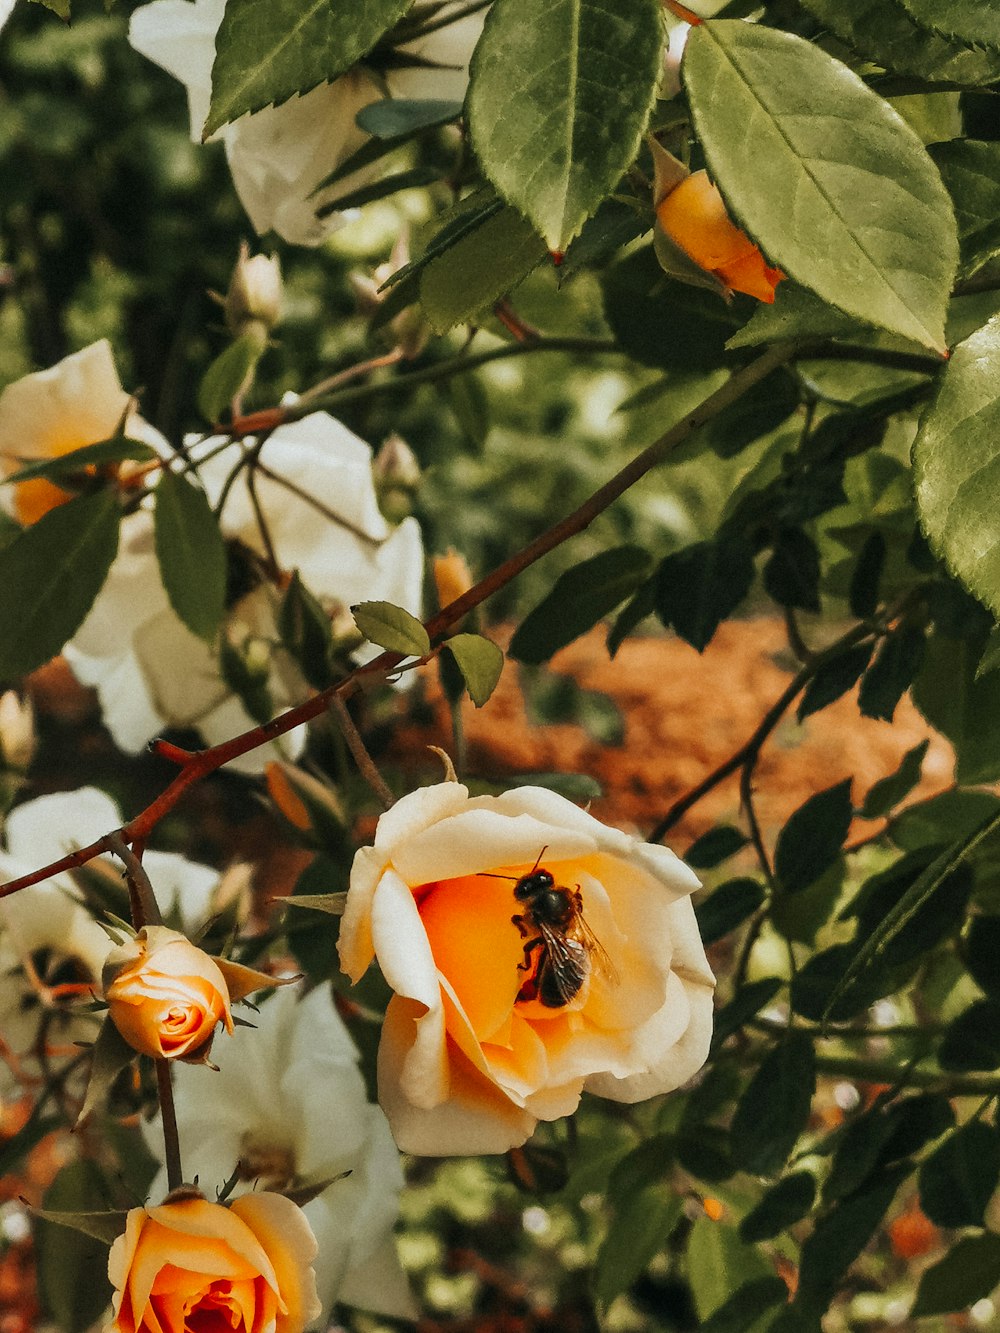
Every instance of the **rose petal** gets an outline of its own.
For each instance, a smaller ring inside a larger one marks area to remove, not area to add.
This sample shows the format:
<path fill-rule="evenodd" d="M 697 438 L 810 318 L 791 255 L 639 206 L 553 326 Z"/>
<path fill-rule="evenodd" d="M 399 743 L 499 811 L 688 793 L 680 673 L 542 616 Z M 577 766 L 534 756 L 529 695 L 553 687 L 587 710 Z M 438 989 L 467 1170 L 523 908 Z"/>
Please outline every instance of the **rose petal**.
<path fill-rule="evenodd" d="M 315 1275 L 310 1265 L 318 1253 L 316 1240 L 301 1210 L 287 1198 L 273 1193 L 250 1193 L 233 1200 L 229 1210 L 249 1227 L 273 1262 L 278 1292 L 285 1309 L 276 1321 L 276 1333 L 298 1333 L 319 1316 L 322 1308 L 317 1295 Z"/>

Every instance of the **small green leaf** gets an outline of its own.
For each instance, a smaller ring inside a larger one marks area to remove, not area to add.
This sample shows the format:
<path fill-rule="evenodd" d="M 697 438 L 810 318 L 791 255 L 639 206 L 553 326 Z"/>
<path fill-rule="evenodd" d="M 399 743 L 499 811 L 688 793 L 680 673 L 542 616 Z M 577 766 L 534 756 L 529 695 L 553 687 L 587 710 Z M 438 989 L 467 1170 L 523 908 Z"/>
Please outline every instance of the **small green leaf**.
<path fill-rule="evenodd" d="M 812 796 L 792 814 L 779 836 L 775 853 L 775 872 L 784 892 L 794 893 L 804 889 L 816 881 L 837 857 L 847 837 L 853 813 L 851 801 L 851 779 L 845 780 Z"/>
<path fill-rule="evenodd" d="M 687 1246 L 687 1269 L 698 1320 L 706 1321 L 729 1303 L 733 1292 L 748 1282 L 774 1275 L 769 1263 L 759 1252 L 742 1241 L 735 1227 L 703 1215 L 694 1222 Z"/>
<path fill-rule="evenodd" d="M 599 799 L 604 795 L 604 788 L 591 774 L 560 773 L 546 773 L 522 774 L 513 783 L 518 786 L 538 786 L 555 791 L 571 800 L 584 803 Z"/>
<path fill-rule="evenodd" d="M 76 1123 L 78 1127 L 91 1116 L 97 1108 L 106 1102 L 115 1080 L 120 1072 L 137 1057 L 136 1050 L 126 1041 L 110 1018 L 106 1018 L 92 1049 L 92 1060 L 85 1098 Z"/>
<path fill-rule="evenodd" d="M 0 623 L 5 628 L 0 640 L 0 677 L 6 679 L 28 673 L 57 654 L 82 624 L 101 588 L 117 553 L 121 510 L 117 494 L 110 488 L 56 506 L 0 550 Z"/>
<path fill-rule="evenodd" d="M 781 1277 L 764 1275 L 743 1283 L 705 1320 L 699 1324 L 700 1333 L 747 1333 L 768 1310 L 785 1302 L 788 1296 L 788 1289 Z"/>
<path fill-rule="evenodd" d="M 636 158 L 660 78 L 663 38 L 662 19 L 658 0 L 632 0 L 628 6 L 608 6 L 597 0 L 494 0 L 471 64 L 467 116 L 472 144 L 485 173 L 502 195 L 533 223 L 551 250 L 563 251 Z"/>
<path fill-rule="evenodd" d="M 955 207 L 961 258 L 960 277 L 971 276 L 988 261 L 1000 255 L 1000 223 L 996 220 L 1000 209 L 1000 144 L 956 138 L 950 142 L 931 144 L 929 151 L 952 198 Z M 994 78 L 1000 76 L 1000 51 L 992 53 L 995 66 Z"/>
<path fill-rule="evenodd" d="M 944 1227 L 981 1226 L 984 1211 L 1000 1179 L 1000 1141 L 996 1129 L 976 1120 L 971 1120 L 947 1137 L 922 1164 L 919 1175 L 921 1208 L 933 1222 Z"/>
<path fill-rule="evenodd" d="M 775 977 L 767 977 L 746 984 L 740 988 L 731 1000 L 716 1012 L 712 1042 L 713 1051 L 718 1050 L 729 1036 L 738 1030 L 767 1004 L 776 995 L 783 985 L 782 979 Z"/>
<path fill-rule="evenodd" d="M 896 772 L 874 783 L 867 793 L 859 813 L 862 818 L 871 819 L 885 816 L 908 795 L 920 781 L 922 764 L 930 742 L 926 739 L 905 753 Z"/>
<path fill-rule="evenodd" d="M 700 652 L 707 646 L 721 622 L 737 608 L 750 589 L 755 573 L 752 550 L 742 538 L 723 535 L 714 540 L 699 542 L 672 554 L 661 563 L 657 576 L 656 609 L 663 623 Z"/>
<path fill-rule="evenodd" d="M 739 1232 L 742 1239 L 750 1244 L 773 1238 L 806 1216 L 812 1208 L 816 1195 L 816 1180 L 810 1171 L 799 1171 L 782 1178 L 768 1190 L 750 1212 L 746 1214 L 739 1226 Z"/>
<path fill-rule="evenodd" d="M 407 656 L 422 656 L 430 651 L 430 641 L 423 624 L 405 609 L 383 601 L 369 601 L 353 606 L 351 610 L 359 630 L 368 641 L 390 651 L 401 653 Z"/>
<path fill-rule="evenodd" d="M 979 1300 L 988 1297 L 1000 1281 L 1000 1235 L 986 1234 L 962 1237 L 945 1256 L 921 1275 L 916 1297 L 910 1313 L 915 1318 L 966 1310 Z"/>
<path fill-rule="evenodd" d="M 499 681 L 504 662 L 503 652 L 495 643 L 481 635 L 467 633 L 456 635 L 449 639 L 445 646 L 457 663 L 471 698 L 476 707 L 482 707 L 489 699 Z"/>
<path fill-rule="evenodd" d="M 117 437 L 85 446 L 55 457 L 27 463 L 24 467 L 0 480 L 0 484 L 16 483 L 40 477 L 51 479 L 73 473 L 82 472 L 87 468 L 126 460 L 151 461 L 159 457 L 152 446 L 117 435 Z"/>
<path fill-rule="evenodd" d="M 732 856 L 747 845 L 748 839 L 740 830 L 730 825 L 719 825 L 698 838 L 685 852 L 683 858 L 693 869 L 711 869 Z"/>
<path fill-rule="evenodd" d="M 165 469 L 156 487 L 155 547 L 165 588 L 174 611 L 193 633 L 210 642 L 216 634 L 225 610 L 227 563 L 226 549 L 217 519 L 203 491 L 182 475 Z"/>
<path fill-rule="evenodd" d="M 356 122 L 361 129 L 381 140 L 396 140 L 408 137 L 422 130 L 439 126 L 458 119 L 462 113 L 462 103 L 451 100 L 430 99 L 385 98 L 361 108 L 356 115 Z"/>
<path fill-rule="evenodd" d="M 209 423 L 216 424 L 238 396 L 247 392 L 252 383 L 257 366 L 265 349 L 265 341 L 248 333 L 236 338 L 210 364 L 199 385 L 197 399 L 199 411 Z"/>
<path fill-rule="evenodd" d="M 657 1185 L 636 1190 L 617 1207 L 597 1256 L 594 1272 L 594 1298 L 599 1306 L 605 1308 L 632 1284 L 665 1245 L 682 1212 L 683 1196 L 670 1187 Z"/>
<path fill-rule="evenodd" d="M 820 574 L 819 550 L 813 540 L 802 528 L 782 527 L 777 533 L 773 550 L 763 569 L 763 583 L 770 596 L 781 606 L 818 612 L 820 608 L 818 585 Z"/>
<path fill-rule="evenodd" d="M 945 1030 L 938 1052 L 938 1061 L 943 1069 L 960 1072 L 989 1071 L 1000 1068 L 1000 1004 L 988 999 L 974 1002 L 954 1019 Z"/>
<path fill-rule="evenodd" d="M 898 703 L 920 670 L 924 658 L 925 634 L 921 627 L 905 622 L 892 632 L 883 642 L 863 677 L 858 698 L 859 709 L 862 715 L 891 722 Z"/>
<path fill-rule="evenodd" d="M 696 904 L 695 912 L 703 942 L 707 945 L 720 939 L 743 923 L 762 905 L 765 895 L 763 886 L 757 881 L 749 878 L 739 878 L 725 882 L 714 889 L 710 896 Z"/>
<path fill-rule="evenodd" d="M 951 202 L 917 135 L 858 76 L 819 47 L 795 35 L 757 23 L 715 19 L 692 30 L 685 50 L 683 73 L 695 127 L 713 177 L 735 215 L 774 265 L 839 309 L 943 353 L 945 314 L 957 260 L 957 243 Z M 764 169 L 748 173 L 746 163 L 749 149 Z M 788 201 L 794 200 L 795 226 L 788 226 Z"/>
<path fill-rule="evenodd" d="M 758 1175 L 773 1175 L 782 1168 L 807 1123 L 816 1079 L 815 1062 L 811 1037 L 803 1033 L 791 1032 L 764 1057 L 737 1105 L 731 1128 L 733 1155 L 738 1165 Z"/>
<path fill-rule="evenodd" d="M 825 662 L 819 667 L 803 693 L 797 712 L 799 721 L 824 708 L 853 688 L 870 662 L 872 651 L 871 644 L 862 644 L 848 649 Z"/>
<path fill-rule="evenodd" d="M 347 895 L 346 892 L 323 894 L 297 894 L 285 897 L 278 900 L 283 907 L 304 908 L 320 912 L 329 915 L 339 916 L 343 915 Z"/>
<path fill-rule="evenodd" d="M 849 607 L 852 615 L 861 620 L 873 616 L 878 604 L 879 586 L 884 568 L 887 550 L 885 536 L 877 529 L 868 534 L 860 551 L 851 579 L 849 593 Z"/>
<path fill-rule="evenodd" d="M 623 546 L 601 553 L 565 572 L 556 581 L 550 593 L 529 614 L 515 632 L 508 651 L 511 658 L 533 665 L 544 663 L 556 652 L 586 632 L 631 594 L 648 576 L 651 564 L 649 554 L 636 546 Z"/>
<path fill-rule="evenodd" d="M 295 570 L 279 606 L 277 617 L 277 628 L 283 644 L 302 671 L 308 683 L 318 690 L 326 688 L 331 682 L 332 631 L 330 618 L 318 600 L 305 586 Z"/>

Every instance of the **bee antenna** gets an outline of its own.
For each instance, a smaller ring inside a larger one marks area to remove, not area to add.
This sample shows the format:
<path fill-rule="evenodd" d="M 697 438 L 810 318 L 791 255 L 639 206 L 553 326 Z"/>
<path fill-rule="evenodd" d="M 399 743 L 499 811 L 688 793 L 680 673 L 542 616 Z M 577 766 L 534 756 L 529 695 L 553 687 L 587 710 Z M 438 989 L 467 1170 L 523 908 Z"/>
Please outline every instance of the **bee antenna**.
<path fill-rule="evenodd" d="M 478 877 L 485 877 L 496 878 L 517 883 L 518 877 L 514 876 L 502 875 L 491 872 L 476 872 Z"/>
<path fill-rule="evenodd" d="M 532 869 L 531 874 L 534 874 L 538 867 L 542 858 L 547 850 L 548 844 L 546 844 L 541 850 Z"/>

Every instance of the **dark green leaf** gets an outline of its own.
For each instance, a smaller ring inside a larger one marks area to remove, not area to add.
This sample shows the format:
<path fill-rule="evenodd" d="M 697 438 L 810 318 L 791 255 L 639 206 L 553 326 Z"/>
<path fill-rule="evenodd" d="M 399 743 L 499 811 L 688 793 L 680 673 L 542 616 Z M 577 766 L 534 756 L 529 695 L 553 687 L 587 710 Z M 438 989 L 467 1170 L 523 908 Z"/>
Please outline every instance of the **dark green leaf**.
<path fill-rule="evenodd" d="M 913 685 L 913 697 L 917 706 L 930 723 L 950 740 L 956 751 L 956 781 L 964 785 L 992 782 L 1000 778 L 1000 672 L 990 672 L 976 680 L 976 669 L 983 647 L 982 637 L 950 638 L 934 632 L 927 641 L 923 665 Z"/>
<path fill-rule="evenodd" d="M 817 670 L 804 691 L 797 712 L 799 721 L 820 710 L 841 697 L 855 685 L 868 665 L 872 654 L 872 645 L 862 644 L 848 649 L 822 664 Z"/>
<path fill-rule="evenodd" d="M 803 1033 L 791 1032 L 764 1057 L 737 1106 L 731 1129 L 733 1156 L 739 1166 L 758 1175 L 773 1175 L 782 1168 L 808 1120 L 816 1076 L 812 1039 Z"/>
<path fill-rule="evenodd" d="M 825 1207 L 852 1194 L 863 1185 L 878 1167 L 885 1165 L 884 1151 L 896 1128 L 895 1107 L 881 1105 L 878 1101 L 873 1108 L 844 1125 L 838 1133 L 829 1172 L 823 1186 L 822 1199 Z"/>
<path fill-rule="evenodd" d="M 922 629 L 910 623 L 905 623 L 890 634 L 883 642 L 862 680 L 858 701 L 862 715 L 891 722 L 900 699 L 920 670 L 924 655 L 925 637 Z"/>
<path fill-rule="evenodd" d="M 622 643 L 640 623 L 655 612 L 656 579 L 652 578 L 643 583 L 628 603 L 622 608 L 608 632 L 606 644 L 610 658 L 614 658 Z"/>
<path fill-rule="evenodd" d="M 367 204 L 405 190 L 428 185 L 439 179 L 439 173 L 431 167 L 420 166 L 387 175 L 375 181 L 358 187 L 342 194 L 316 208 L 316 216 L 322 218 L 332 213 L 362 207 Z"/>
<path fill-rule="evenodd" d="M 602 553 L 563 573 L 556 581 L 550 593 L 529 614 L 515 632 L 508 651 L 513 659 L 535 665 L 545 662 L 557 651 L 590 629 L 636 589 L 648 575 L 651 562 L 649 554 L 636 546 L 623 546 Z"/>
<path fill-rule="evenodd" d="M 896 772 L 878 781 L 869 789 L 859 813 L 863 818 L 872 819 L 886 815 L 910 793 L 920 780 L 922 764 L 930 742 L 926 739 L 905 753 Z"/>
<path fill-rule="evenodd" d="M 430 650 L 430 641 L 423 624 L 405 609 L 383 601 L 369 601 L 353 606 L 351 610 L 358 628 L 367 640 L 390 651 L 402 653 L 408 656 L 422 656 Z"/>
<path fill-rule="evenodd" d="M 727 1304 L 733 1292 L 749 1281 L 773 1276 L 773 1271 L 768 1261 L 756 1250 L 743 1242 L 734 1226 L 702 1215 L 693 1224 L 687 1245 L 687 1270 L 697 1316 L 704 1321 Z"/>
<path fill-rule="evenodd" d="M 342 892 L 325 894 L 296 894 L 279 899 L 280 904 L 285 907 L 307 909 L 320 912 L 327 915 L 342 916 L 344 911 L 346 900 L 346 891 Z"/>
<path fill-rule="evenodd" d="M 55 457 L 31 462 L 0 480 L 0 485 L 21 482 L 40 477 L 52 479 L 75 473 L 83 473 L 86 468 L 127 460 L 150 461 L 159 457 L 150 445 L 118 436 L 112 439 L 85 446 Z"/>
<path fill-rule="evenodd" d="M 756 1205 L 743 1219 L 738 1228 L 743 1241 L 754 1243 L 773 1238 L 806 1216 L 812 1208 L 816 1195 L 816 1180 L 810 1171 L 799 1171 L 784 1177 L 768 1190 Z"/>
<path fill-rule="evenodd" d="M 308 683 L 318 690 L 326 688 L 331 682 L 332 631 L 330 618 L 318 600 L 303 584 L 296 569 L 278 607 L 277 627 L 282 643 L 299 667 Z"/>
<path fill-rule="evenodd" d="M 763 583 L 768 593 L 779 605 L 817 612 L 820 608 L 818 587 L 820 572 L 819 553 L 815 543 L 801 528 L 782 528 L 777 535 L 772 553 L 763 568 Z"/>
<path fill-rule="evenodd" d="M 696 543 L 670 555 L 660 565 L 657 578 L 656 609 L 663 623 L 699 651 L 703 650 L 711 640 L 719 624 L 737 608 L 750 589 L 755 573 L 752 551 L 746 542 L 737 537 L 721 536 L 715 540 Z"/>
<path fill-rule="evenodd" d="M 481 635 L 467 633 L 455 635 L 447 641 L 446 648 L 453 656 L 460 670 L 471 699 L 476 707 L 481 707 L 488 701 L 499 680 L 504 665 L 504 654 L 496 644 Z"/>
<path fill-rule="evenodd" d="M 823 1308 L 844 1272 L 861 1252 L 885 1216 L 900 1185 L 910 1174 L 912 1168 L 908 1164 L 888 1170 L 869 1180 L 862 1188 L 839 1202 L 817 1222 L 814 1230 L 802 1246 L 797 1304 L 804 1309 Z"/>
<path fill-rule="evenodd" d="M 720 1306 L 705 1320 L 699 1324 L 700 1333 L 747 1333 L 770 1308 L 787 1300 L 788 1289 L 783 1280 L 776 1276 L 762 1276 L 744 1283 Z"/>
<path fill-rule="evenodd" d="M 698 1125 L 686 1125 L 677 1136 L 676 1147 L 678 1163 L 687 1173 L 704 1182 L 715 1184 L 729 1179 L 737 1171 L 731 1156 L 728 1131 L 720 1126 L 702 1124 Z"/>
<path fill-rule="evenodd" d="M 108 489 L 58 505 L 0 550 L 0 623 L 5 628 L 0 643 L 0 679 L 23 675 L 46 662 L 64 646 L 82 624 L 100 590 L 117 553 L 121 510 L 115 491 Z"/>
<path fill-rule="evenodd" d="M 471 372 L 466 374 L 454 375 L 438 387 L 450 407 L 465 438 L 477 451 L 483 448 L 489 435 L 491 425 L 489 400 L 480 377 Z"/>
<path fill-rule="evenodd" d="M 216 39 L 216 57 L 212 72 L 212 103 L 203 132 L 204 138 L 248 112 L 281 103 L 324 82 L 330 82 L 356 64 L 406 11 L 412 0 L 228 0 Z"/>
<path fill-rule="evenodd" d="M 782 369 L 768 376 L 745 393 L 734 403 L 716 416 L 700 430 L 700 437 L 720 458 L 731 458 L 782 424 L 800 406 L 800 394 L 797 382 L 786 370 Z"/>
<path fill-rule="evenodd" d="M 945 938 L 956 933 L 963 920 L 973 882 L 970 866 L 960 864 L 941 882 L 936 891 L 913 912 L 885 948 L 882 955 L 883 962 L 891 967 L 927 953 Z M 844 919 L 854 915 L 858 920 L 858 940 L 865 940 L 874 932 L 920 880 L 928 868 L 934 849 L 922 848 L 867 879 L 855 897 L 842 913 Z"/>
<path fill-rule="evenodd" d="M 1000 1281 L 1000 1235 L 986 1234 L 962 1237 L 941 1260 L 923 1272 L 911 1312 L 913 1318 L 966 1310 L 979 1300 L 988 1297 Z"/>
<path fill-rule="evenodd" d="M 120 1072 L 136 1058 L 136 1051 L 119 1032 L 109 1016 L 103 1023 L 92 1050 L 91 1065 L 85 1098 L 77 1122 L 77 1126 L 89 1118 L 101 1105 L 106 1103 L 115 1080 Z"/>
<path fill-rule="evenodd" d="M 966 965 L 971 976 L 986 994 L 994 999 L 1000 999 L 1000 917 L 983 915 L 972 917 L 964 943 L 964 953 Z"/>
<path fill-rule="evenodd" d="M 594 1273 L 594 1296 L 598 1305 L 605 1308 L 637 1278 L 666 1243 L 682 1212 L 684 1196 L 667 1186 L 648 1186 L 634 1192 L 617 1207 L 597 1256 Z"/>
<path fill-rule="evenodd" d="M 494 0 L 471 65 L 466 114 L 473 146 L 485 173 L 502 195 L 533 223 L 551 250 L 563 251 L 636 158 L 661 75 L 662 21 L 658 0 L 634 0 L 626 7 L 609 7 L 594 0 Z"/>
<path fill-rule="evenodd" d="M 164 585 L 173 609 L 193 633 L 210 642 L 214 637 L 224 615 L 227 571 L 226 549 L 217 518 L 203 492 L 184 476 L 165 469 L 156 487 L 155 546 Z"/>
<path fill-rule="evenodd" d="M 1000 810 L 1000 798 L 984 791 L 949 790 L 906 808 L 894 818 L 889 829 L 892 839 L 901 849 L 909 851 L 927 847 L 938 848 L 974 832 L 990 815 Z"/>
<path fill-rule="evenodd" d="M 895 975 L 886 965 L 871 968 L 845 986 L 841 984 L 848 968 L 856 957 L 858 946 L 854 943 L 842 943 L 813 954 L 797 971 L 791 986 L 791 1002 L 793 1011 L 813 1022 L 843 1022 L 868 1009 L 873 1002 L 896 989 Z"/>
<path fill-rule="evenodd" d="M 916 21 L 936 31 L 971 45 L 980 46 L 1000 47 L 1000 14 L 991 3 L 980 0 L 900 0 L 904 7 Z"/>
<path fill-rule="evenodd" d="M 812 43 L 762 24 L 717 20 L 693 29 L 684 52 L 684 77 L 696 129 L 712 174 L 735 215 L 771 261 L 797 281 L 848 313 L 944 353 L 944 318 L 958 255 L 951 202 L 917 135 L 849 69 Z M 748 173 L 745 160 L 749 142 L 765 169 Z M 788 226 L 788 201 L 794 199 L 796 226 Z"/>
<path fill-rule="evenodd" d="M 613 1206 L 624 1205 L 634 1194 L 650 1184 L 667 1183 L 674 1163 L 674 1138 L 672 1134 L 660 1133 L 647 1138 L 617 1161 L 608 1181 L 608 1199 Z"/>
<path fill-rule="evenodd" d="M 938 1059 L 943 1069 L 960 1072 L 977 1071 L 989 1071 L 1000 1068 L 1000 1003 L 988 999 L 974 1002 L 953 1020 L 946 1029 L 938 1053 Z"/>
<path fill-rule="evenodd" d="M 1000 209 L 1000 144 L 957 139 L 950 142 L 931 145 L 929 150 L 952 197 L 955 206 L 961 257 L 960 276 L 969 276 L 1000 253 L 1000 223 L 996 220 Z M 992 52 L 996 77 L 1000 77 L 1000 52 Z"/>
<path fill-rule="evenodd" d="M 96 1321 L 110 1302 L 111 1287 L 107 1277 L 107 1246 L 125 1230 L 125 1212 L 94 1212 L 80 1211 L 101 1202 L 106 1187 L 96 1166 L 91 1161 L 77 1160 L 63 1167 L 43 1196 L 43 1209 L 34 1211 L 38 1221 L 35 1232 L 38 1289 L 43 1306 L 64 1333 L 81 1333 Z"/>
<path fill-rule="evenodd" d="M 783 891 L 791 893 L 798 892 L 815 882 L 837 857 L 847 837 L 853 813 L 851 801 L 851 779 L 845 780 L 812 796 L 792 814 L 779 836 L 775 852 L 775 872 Z"/>
<path fill-rule="evenodd" d="M 762 905 L 765 895 L 763 886 L 757 881 L 749 878 L 738 878 L 719 885 L 708 898 L 702 900 L 696 905 L 695 912 L 703 942 L 707 945 L 720 939 L 745 921 Z"/>
<path fill-rule="evenodd" d="M 361 129 L 379 139 L 394 140 L 405 138 L 421 130 L 442 125 L 457 119 L 462 114 L 462 102 L 434 99 L 385 98 L 361 108 L 356 115 L 356 122 Z"/>
<path fill-rule="evenodd" d="M 933 1222 L 944 1227 L 982 1226 L 984 1210 L 1000 1180 L 1000 1141 L 996 1129 L 976 1120 L 971 1120 L 946 1138 L 922 1164 L 919 1175 L 920 1200 L 922 1209 Z"/>
<path fill-rule="evenodd" d="M 250 389 L 257 366 L 265 349 L 265 341 L 248 333 L 236 338 L 213 361 L 205 372 L 198 389 L 198 410 L 209 423 L 218 423 L 236 398 Z"/>
<path fill-rule="evenodd" d="M 885 563 L 887 547 L 885 538 L 881 531 L 875 529 L 866 537 L 851 577 L 849 592 L 849 607 L 852 615 L 860 619 L 871 617 L 877 608 L 879 587 Z"/>
<path fill-rule="evenodd" d="M 789 280 L 778 284 L 773 304 L 759 303 L 747 323 L 728 339 L 727 348 L 732 350 L 797 339 L 825 339 L 855 335 L 867 325 L 824 301 L 811 291 Z"/>
<path fill-rule="evenodd" d="M 738 1030 L 773 998 L 784 984 L 778 977 L 766 977 L 742 986 L 732 999 L 716 1013 L 712 1042 L 713 1050 L 719 1049 L 727 1037 Z"/>
<path fill-rule="evenodd" d="M 693 869 L 711 869 L 735 854 L 747 845 L 748 839 L 740 830 L 730 825 L 719 825 L 697 839 L 685 852 L 683 858 Z"/>

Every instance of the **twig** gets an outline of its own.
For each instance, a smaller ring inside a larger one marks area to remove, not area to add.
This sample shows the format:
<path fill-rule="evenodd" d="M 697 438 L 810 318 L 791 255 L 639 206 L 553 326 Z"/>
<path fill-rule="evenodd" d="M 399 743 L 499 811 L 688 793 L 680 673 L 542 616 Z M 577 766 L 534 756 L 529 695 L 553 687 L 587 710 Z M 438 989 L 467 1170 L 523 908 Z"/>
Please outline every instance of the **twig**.
<path fill-rule="evenodd" d="M 346 704 L 341 696 L 335 695 L 332 701 L 332 707 L 351 753 L 360 771 L 381 802 L 384 809 L 389 809 L 394 802 L 393 794 L 379 772 L 349 712 Z"/>
<path fill-rule="evenodd" d="M 173 1096 L 170 1063 L 167 1059 L 157 1058 L 154 1061 L 156 1072 L 158 1096 L 162 1119 L 168 1191 L 179 1188 L 184 1182 L 180 1151 L 178 1130 Z"/>
<path fill-rule="evenodd" d="M 360 378 L 378 369 L 385 368 L 398 363 L 404 356 L 403 350 L 397 346 L 389 353 L 358 363 L 328 377 L 302 393 L 299 398 L 299 402 L 310 402 L 328 392 L 338 388 L 354 379 Z"/>
<path fill-rule="evenodd" d="M 162 917 L 150 880 L 137 854 L 126 842 L 120 833 L 113 833 L 108 836 L 108 848 L 123 862 L 129 894 L 132 924 L 138 930 L 147 925 L 162 925 Z"/>

